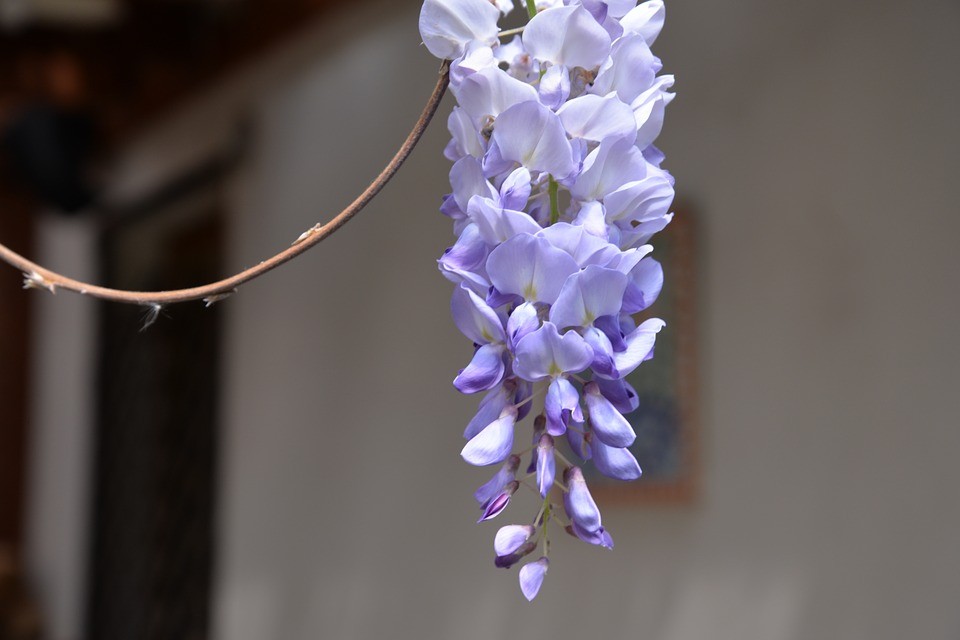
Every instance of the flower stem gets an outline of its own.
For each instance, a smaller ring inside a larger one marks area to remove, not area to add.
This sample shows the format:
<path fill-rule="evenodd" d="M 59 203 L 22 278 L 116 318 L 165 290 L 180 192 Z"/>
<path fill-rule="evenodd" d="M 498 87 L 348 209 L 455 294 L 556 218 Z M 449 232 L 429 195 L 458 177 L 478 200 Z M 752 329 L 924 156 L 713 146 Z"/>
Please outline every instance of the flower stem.
<path fill-rule="evenodd" d="M 536 390 L 528 397 L 520 402 L 513 405 L 513 409 L 518 409 L 522 407 L 526 404 L 534 400 L 546 390 L 546 387 L 541 387 Z"/>
<path fill-rule="evenodd" d="M 535 4 L 535 0 L 526 0 L 526 7 L 530 18 L 533 18 L 537 13 L 537 9 Z"/>
<path fill-rule="evenodd" d="M 498 34 L 499 38 L 505 38 L 521 34 L 524 30 L 526 26 L 523 26 L 516 28 L 502 31 Z"/>
<path fill-rule="evenodd" d="M 550 224 L 556 224 L 559 220 L 559 214 L 558 184 L 551 175 L 549 179 L 549 184 L 548 189 L 550 201 L 550 208 L 551 212 L 550 217 Z"/>
<path fill-rule="evenodd" d="M 559 451 L 555 450 L 554 452 L 557 457 L 565 464 L 569 467 L 577 466 L 571 462 L 568 458 Z"/>

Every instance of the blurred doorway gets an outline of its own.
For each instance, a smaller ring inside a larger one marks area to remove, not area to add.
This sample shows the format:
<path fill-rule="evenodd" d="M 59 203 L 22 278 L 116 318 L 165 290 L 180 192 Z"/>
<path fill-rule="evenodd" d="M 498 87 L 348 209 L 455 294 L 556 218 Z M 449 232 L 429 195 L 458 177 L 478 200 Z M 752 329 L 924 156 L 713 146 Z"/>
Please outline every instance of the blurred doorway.
<path fill-rule="evenodd" d="M 99 367 L 94 502 L 86 637 L 99 640 L 140 640 L 199 639 L 209 637 L 218 439 L 218 368 L 220 344 L 221 309 L 197 303 L 177 306 L 154 317 L 153 310 L 103 302 L 99 311 L 101 354 Z M 135 290 L 180 288 L 220 278 L 223 259 L 223 215 L 217 193 L 192 189 L 185 193 L 174 193 L 106 228 L 102 236 L 102 278 L 109 286 Z"/>

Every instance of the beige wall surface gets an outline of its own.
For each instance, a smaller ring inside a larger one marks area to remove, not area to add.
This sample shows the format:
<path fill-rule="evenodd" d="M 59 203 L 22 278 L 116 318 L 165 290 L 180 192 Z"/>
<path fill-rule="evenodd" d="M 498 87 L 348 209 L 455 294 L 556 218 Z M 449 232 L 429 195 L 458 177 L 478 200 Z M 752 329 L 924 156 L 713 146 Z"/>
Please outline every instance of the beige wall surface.
<path fill-rule="evenodd" d="M 216 632 L 221 640 L 582 638 L 641 638 L 652 640 L 944 639 L 960 637 L 960 465 L 960 342 L 956 335 L 960 180 L 959 82 L 960 8 L 955 2 L 674 2 L 668 4 L 667 30 L 655 48 L 679 82 L 661 142 L 683 194 L 701 215 L 701 303 L 703 458 L 702 496 L 695 507 L 603 509 L 618 548 L 609 554 L 566 539 L 558 541 L 546 583 L 535 604 L 523 602 L 514 575 L 492 567 L 493 525 L 476 526 L 472 490 L 487 476 L 460 461 L 461 433 L 476 401 L 457 395 L 449 382 L 471 349 L 448 317 L 450 286 L 436 271 L 434 260 L 452 240 L 450 225 L 436 210 L 449 168 L 441 155 L 450 100 L 407 166 L 364 213 L 320 249 L 243 289 L 228 305 Z M 121 182 L 159 175 L 245 117 L 254 123 L 255 147 L 230 187 L 232 266 L 249 266 L 349 201 L 393 153 L 422 106 L 439 66 L 418 44 L 416 2 L 385 4 L 382 13 L 317 26 L 305 38 L 194 105 L 131 147 Z"/>

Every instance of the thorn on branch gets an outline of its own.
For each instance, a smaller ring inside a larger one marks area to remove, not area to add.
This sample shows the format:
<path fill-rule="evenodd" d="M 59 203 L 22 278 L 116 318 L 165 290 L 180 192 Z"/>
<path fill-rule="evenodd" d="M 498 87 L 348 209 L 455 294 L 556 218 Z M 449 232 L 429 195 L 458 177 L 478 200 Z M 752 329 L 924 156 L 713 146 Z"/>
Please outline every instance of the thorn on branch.
<path fill-rule="evenodd" d="M 163 308 L 161 304 L 157 303 L 149 303 L 146 307 L 143 318 L 143 322 L 140 331 L 143 332 L 155 323 L 159 316 Z"/>
<path fill-rule="evenodd" d="M 53 283 L 46 280 L 42 275 L 35 271 L 28 274 L 24 273 L 23 289 L 30 289 L 45 290 L 52 294 L 56 295 L 56 285 Z"/>

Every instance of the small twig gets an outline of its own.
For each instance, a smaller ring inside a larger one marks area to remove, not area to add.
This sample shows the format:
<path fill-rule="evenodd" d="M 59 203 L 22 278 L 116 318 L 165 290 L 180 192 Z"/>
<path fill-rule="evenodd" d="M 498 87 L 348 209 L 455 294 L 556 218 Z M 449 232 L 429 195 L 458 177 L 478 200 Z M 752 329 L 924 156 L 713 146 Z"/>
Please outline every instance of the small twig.
<path fill-rule="evenodd" d="M 307 251 L 340 229 L 372 200 L 394 176 L 419 142 L 439 106 L 449 81 L 449 62 L 443 62 L 436 85 L 418 120 L 399 150 L 378 176 L 356 199 L 329 222 L 313 227 L 290 247 L 253 267 L 218 282 L 186 289 L 154 292 L 140 292 L 107 288 L 76 280 L 42 267 L 0 243 L 0 259 L 25 273 L 25 286 L 29 288 L 42 288 L 52 292 L 62 289 L 106 300 L 143 306 L 164 306 L 168 304 L 204 299 L 209 305 L 234 292 L 239 286 L 257 278 Z"/>

